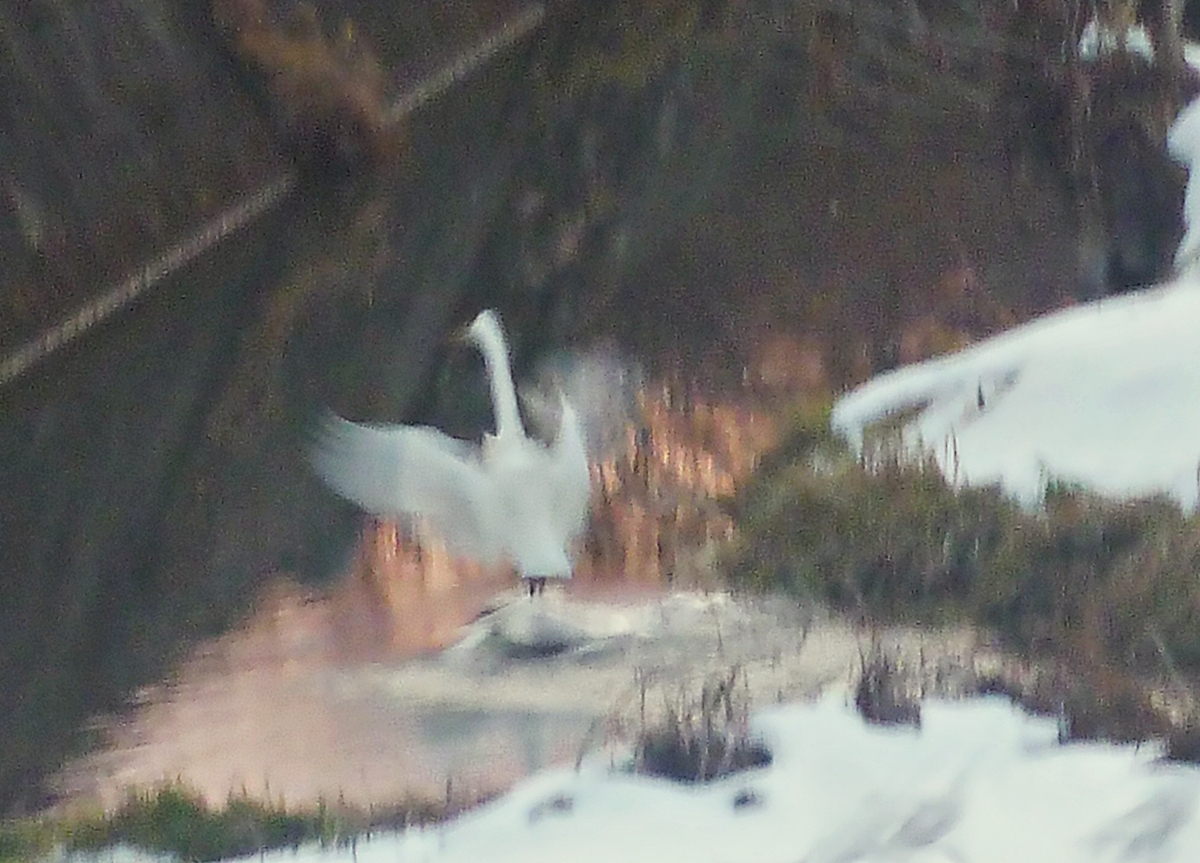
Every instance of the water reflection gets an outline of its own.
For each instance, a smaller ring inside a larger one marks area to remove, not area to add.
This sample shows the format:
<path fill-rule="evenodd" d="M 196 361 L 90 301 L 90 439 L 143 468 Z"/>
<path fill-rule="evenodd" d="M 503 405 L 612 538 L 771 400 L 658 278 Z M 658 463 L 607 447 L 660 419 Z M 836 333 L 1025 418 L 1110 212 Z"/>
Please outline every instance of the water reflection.
<path fill-rule="evenodd" d="M 92 800 L 108 808 L 119 802 L 127 788 L 180 779 L 216 804 L 238 792 L 296 803 L 339 798 L 358 805 L 400 800 L 411 793 L 440 798 L 449 783 L 465 796 L 500 788 L 529 771 L 566 756 L 564 748 L 588 726 L 584 716 L 557 728 L 554 722 L 510 711 L 447 712 L 345 685 L 357 672 L 391 665 L 447 645 L 493 594 L 516 580 L 505 571 L 484 572 L 442 558 L 443 551 L 396 544 L 394 525 L 371 526 L 363 561 L 327 595 L 317 596 L 281 580 L 266 593 L 258 611 L 243 629 L 202 646 L 170 682 L 142 691 L 139 706 L 125 720 L 108 720 L 103 727 L 112 747 L 68 769 L 59 780 L 67 801 Z"/>
<path fill-rule="evenodd" d="M 466 627 L 504 596 L 519 593 L 518 577 L 510 567 L 485 568 L 452 557 L 441 543 L 417 531 L 365 517 L 357 560 L 332 589 L 315 593 L 280 577 L 263 592 L 257 610 L 240 630 L 198 648 L 170 682 L 147 688 L 129 716 L 101 723 L 111 747 L 72 766 L 59 777 L 60 791 L 67 801 L 90 800 L 111 808 L 129 788 L 180 779 L 216 804 L 238 792 L 295 803 L 340 798 L 358 806 L 398 801 L 411 793 L 441 797 L 449 789 L 460 800 L 502 788 L 534 769 L 573 759 L 598 717 L 611 707 L 616 691 L 628 684 L 637 656 L 590 668 L 566 682 L 532 665 L 456 668 L 440 653 L 460 639 Z M 594 498 L 592 529 L 579 553 L 576 575 L 565 587 L 572 597 L 624 602 L 703 583 L 711 576 L 714 550 L 733 527 L 712 501 L 734 489 L 772 436 L 763 419 L 747 410 L 712 404 L 662 388 L 642 393 L 639 425 L 630 429 L 624 450 L 593 466 Z M 680 631 L 693 641 L 669 661 L 693 662 L 711 653 L 705 638 L 723 639 L 708 610 L 686 610 Z M 628 618 L 647 619 L 644 601 Z"/>

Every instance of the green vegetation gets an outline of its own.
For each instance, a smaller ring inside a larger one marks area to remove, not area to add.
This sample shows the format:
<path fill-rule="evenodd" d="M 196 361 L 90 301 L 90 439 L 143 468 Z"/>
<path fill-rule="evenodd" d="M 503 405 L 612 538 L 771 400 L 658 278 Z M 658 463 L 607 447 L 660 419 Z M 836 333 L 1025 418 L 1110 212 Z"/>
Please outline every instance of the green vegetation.
<path fill-rule="evenodd" d="M 763 588 L 780 588 L 857 614 L 866 620 L 927 622 L 970 621 L 988 627 L 1025 655 L 1051 658 L 1105 693 L 1130 682 L 1169 679 L 1174 685 L 1200 675 L 1200 517 L 1185 515 L 1173 502 L 1158 498 L 1121 502 L 1105 500 L 1065 485 L 1051 485 L 1038 512 L 1025 511 L 995 488 L 952 488 L 933 464 L 881 450 L 866 460 L 857 458 L 829 430 L 827 412 L 800 417 L 786 443 L 758 469 L 756 480 L 732 504 L 741 534 L 730 567 L 738 583 Z"/>
<path fill-rule="evenodd" d="M 68 851 L 92 851 L 124 844 L 151 852 L 173 855 L 184 861 L 210 861 L 313 842 L 329 845 L 346 844 L 375 830 L 393 830 L 440 821 L 454 813 L 448 804 L 416 801 L 364 810 L 343 804 L 321 804 L 312 808 L 288 810 L 282 803 L 262 802 L 243 796 L 231 796 L 222 809 L 210 808 L 197 793 L 176 782 L 147 791 L 131 792 L 125 803 L 112 814 L 89 813 L 21 819 L 0 823 L 0 862 L 40 858 L 60 847 Z"/>

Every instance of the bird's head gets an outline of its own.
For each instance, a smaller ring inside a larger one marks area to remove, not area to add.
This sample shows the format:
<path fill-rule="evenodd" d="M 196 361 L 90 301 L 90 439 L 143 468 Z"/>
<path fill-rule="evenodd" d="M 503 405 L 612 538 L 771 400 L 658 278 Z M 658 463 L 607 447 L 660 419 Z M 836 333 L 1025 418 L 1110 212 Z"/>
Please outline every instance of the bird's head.
<path fill-rule="evenodd" d="M 497 315 L 493 310 L 487 309 L 478 314 L 471 323 L 456 330 L 453 337 L 454 341 L 465 344 L 472 344 L 481 348 L 490 342 L 503 342 L 503 332 Z"/>

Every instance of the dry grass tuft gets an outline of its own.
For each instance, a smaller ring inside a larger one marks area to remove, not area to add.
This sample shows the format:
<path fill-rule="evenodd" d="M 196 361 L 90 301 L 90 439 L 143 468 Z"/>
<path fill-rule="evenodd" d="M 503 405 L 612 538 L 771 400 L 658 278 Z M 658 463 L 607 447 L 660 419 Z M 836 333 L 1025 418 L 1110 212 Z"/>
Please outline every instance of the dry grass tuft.
<path fill-rule="evenodd" d="M 301 163 L 309 168 L 346 170 L 365 163 L 380 166 L 391 163 L 400 152 L 402 137 L 399 127 L 387 122 L 387 74 L 375 50 L 361 30 L 347 18 L 334 36 L 325 33 L 314 5 L 299 3 L 286 18 L 276 15 L 266 0 L 211 0 L 212 16 L 240 60 L 262 77 L 276 119 L 291 142 Z"/>
<path fill-rule="evenodd" d="M 365 810 L 338 803 L 289 810 L 281 803 L 255 800 L 245 795 L 231 795 L 222 808 L 210 807 L 198 793 L 175 781 L 149 790 L 131 791 L 124 804 L 113 813 L 79 812 L 0 822 L 0 861 L 41 859 L 58 849 L 68 852 L 92 852 L 123 845 L 185 861 L 214 861 L 316 842 L 325 845 L 352 845 L 357 838 L 378 831 L 397 830 L 447 819 L 466 807 L 453 807 L 449 801 L 410 801 Z"/>
<path fill-rule="evenodd" d="M 954 488 L 931 462 L 907 460 L 884 447 L 867 463 L 854 457 L 829 431 L 826 417 L 805 417 L 731 505 L 739 536 L 729 564 L 735 581 L 765 589 L 780 588 L 851 613 L 865 621 L 971 622 L 997 633 L 1006 646 L 1052 670 L 1017 695 L 1046 711 L 1062 715 L 1070 736 L 1140 739 L 1194 722 L 1197 686 L 1200 682 L 1200 518 L 1161 498 L 1114 502 L 1062 484 L 1049 487 L 1040 511 L 1025 511 L 995 488 Z"/>
<path fill-rule="evenodd" d="M 699 683 L 698 694 L 695 681 L 680 682 L 673 676 L 671 685 L 657 676 L 639 672 L 635 680 L 637 704 L 636 716 L 624 716 L 617 710 L 606 719 L 608 741 L 633 739 L 631 772 L 689 783 L 708 782 L 746 770 L 769 765 L 773 757 L 766 745 L 751 734 L 749 728 L 750 703 L 744 672 L 735 664 L 723 675 L 708 677 Z"/>

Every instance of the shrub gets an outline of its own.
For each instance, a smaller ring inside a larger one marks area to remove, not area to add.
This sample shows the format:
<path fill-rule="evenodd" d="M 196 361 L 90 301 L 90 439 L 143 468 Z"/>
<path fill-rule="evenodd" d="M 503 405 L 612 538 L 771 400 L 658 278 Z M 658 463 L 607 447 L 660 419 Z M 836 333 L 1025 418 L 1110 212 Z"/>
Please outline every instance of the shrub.
<path fill-rule="evenodd" d="M 275 117 L 303 165 L 310 168 L 341 171 L 366 163 L 381 166 L 392 162 L 400 153 L 402 137 L 399 127 L 388 121 L 385 68 L 360 29 L 347 19 L 336 36 L 327 35 L 313 6 L 304 2 L 293 8 L 289 17 L 276 16 L 267 0 L 211 0 L 211 15 L 239 60 L 261 78 Z"/>
<path fill-rule="evenodd" d="M 686 782 L 707 782 L 751 768 L 770 765 L 772 756 L 764 744 L 750 736 L 748 729 L 749 703 L 739 683 L 742 672 L 735 666 L 727 675 L 705 681 L 698 698 L 688 697 L 681 688 L 676 701 L 665 704 L 664 713 L 657 723 L 648 723 L 643 719 L 635 747 L 633 768 L 635 772 Z"/>
<path fill-rule="evenodd" d="M 908 463 L 896 457 L 882 458 L 874 469 L 867 469 L 828 431 L 827 413 L 803 418 L 782 447 L 787 457 L 766 462 L 749 488 L 733 504 L 740 538 L 732 565 L 735 580 L 760 587 L 777 587 L 870 617 L 894 619 L 927 619 L 965 612 L 984 567 L 998 554 L 1020 513 L 993 488 L 954 491 L 931 462 Z"/>
<path fill-rule="evenodd" d="M 762 588 L 780 588 L 874 620 L 942 622 L 949 619 L 974 621 L 998 632 L 1010 646 L 1030 654 L 1056 657 L 1084 674 L 1200 675 L 1200 521 L 1164 498 L 1114 502 L 1062 484 L 1051 484 L 1039 511 L 1026 511 L 995 488 L 952 488 L 932 462 L 908 459 L 878 448 L 869 463 L 857 458 L 829 432 L 827 415 L 802 417 L 775 457 L 765 460 L 752 483 L 730 505 L 739 529 L 729 568 L 735 581 Z"/>

